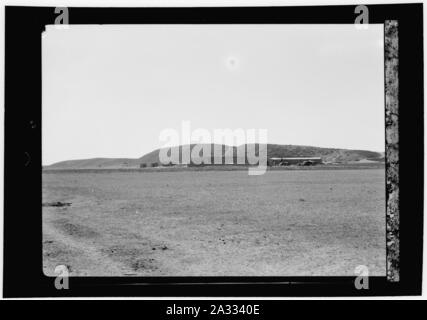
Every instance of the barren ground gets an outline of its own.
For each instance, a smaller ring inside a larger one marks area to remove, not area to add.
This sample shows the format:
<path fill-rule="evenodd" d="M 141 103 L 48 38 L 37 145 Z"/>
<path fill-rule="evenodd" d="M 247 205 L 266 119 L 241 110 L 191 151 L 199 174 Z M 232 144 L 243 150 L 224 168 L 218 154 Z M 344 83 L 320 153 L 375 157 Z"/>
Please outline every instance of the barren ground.
<path fill-rule="evenodd" d="M 325 276 L 353 275 L 356 265 L 367 265 L 371 275 L 385 275 L 385 169 L 361 169 L 357 170 L 302 170 L 270 171 L 261 176 L 248 176 L 246 171 L 122 172 L 43 172 L 43 270 L 46 275 L 54 275 L 55 265 L 66 264 L 74 276 L 284 276 L 314 275 Z M 72 203 L 68 206 L 48 206 L 54 202 Z"/>

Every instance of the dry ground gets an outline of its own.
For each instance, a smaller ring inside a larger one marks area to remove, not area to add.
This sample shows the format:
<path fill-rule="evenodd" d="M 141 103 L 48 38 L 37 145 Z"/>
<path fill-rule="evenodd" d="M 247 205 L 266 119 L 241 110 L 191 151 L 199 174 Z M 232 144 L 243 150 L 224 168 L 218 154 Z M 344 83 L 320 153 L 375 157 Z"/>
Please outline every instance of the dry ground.
<path fill-rule="evenodd" d="M 385 275 L 385 169 L 361 169 L 356 170 L 305 170 L 271 171 L 262 176 L 248 176 L 246 171 L 122 172 L 69 172 L 43 173 L 43 246 L 43 269 L 45 274 L 54 275 L 54 266 L 62 264 L 68 265 L 73 276 L 243 276 L 354 275 L 355 266 L 362 264 L 368 266 L 371 275 Z M 72 203 L 68 206 L 49 206 L 56 202 Z"/>

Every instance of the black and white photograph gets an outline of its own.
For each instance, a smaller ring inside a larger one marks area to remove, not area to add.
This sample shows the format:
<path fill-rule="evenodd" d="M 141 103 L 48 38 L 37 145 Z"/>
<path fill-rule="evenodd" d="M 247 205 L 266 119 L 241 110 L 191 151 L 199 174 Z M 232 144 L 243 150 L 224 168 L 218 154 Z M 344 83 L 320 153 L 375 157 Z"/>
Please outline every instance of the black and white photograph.
<path fill-rule="evenodd" d="M 5 282 L 7 295 L 21 296 L 12 279 L 29 266 L 22 263 L 26 258 L 36 268 L 31 276 L 35 284 L 24 288 L 27 296 L 117 296 L 162 295 L 169 286 L 178 296 L 190 293 L 195 296 L 282 295 L 292 295 L 293 290 L 303 296 L 328 294 L 326 288 L 331 283 L 330 295 L 392 295 L 418 292 L 417 277 L 421 277 L 422 237 L 422 173 L 423 135 L 423 98 L 422 45 L 422 5 L 349 5 L 333 7 L 149 8 L 8 7 L 6 11 L 5 214 Z M 34 259 L 12 256 L 25 249 Z M 25 79 L 12 70 L 29 70 Z M 277 291 L 269 291 L 273 284 L 278 284 Z M 12 143 L 12 135 L 22 143 Z"/>
<path fill-rule="evenodd" d="M 384 276 L 386 272 L 385 197 L 384 29 L 382 25 L 370 25 L 365 30 L 354 25 L 242 25 L 70 26 L 63 29 L 50 25 L 42 35 L 43 99 L 42 103 L 43 219 L 43 269 L 45 274 L 54 275 L 56 266 L 65 264 L 75 276 L 352 276 L 361 265 L 372 275 Z"/>

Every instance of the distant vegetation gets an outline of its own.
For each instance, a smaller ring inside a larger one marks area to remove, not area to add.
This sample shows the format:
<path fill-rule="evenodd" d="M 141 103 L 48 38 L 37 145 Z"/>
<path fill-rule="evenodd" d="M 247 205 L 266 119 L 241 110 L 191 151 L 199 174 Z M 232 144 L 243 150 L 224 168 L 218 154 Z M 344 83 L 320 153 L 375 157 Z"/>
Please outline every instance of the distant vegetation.
<path fill-rule="evenodd" d="M 331 162 L 346 163 L 356 161 L 373 161 L 384 162 L 384 153 L 362 150 L 356 150 L 329 148 L 324 148 L 308 146 L 267 144 L 267 151 L 268 158 L 277 157 L 321 157 L 323 162 Z M 137 159 L 121 158 L 98 158 L 79 160 L 72 160 L 59 162 L 46 167 L 44 169 L 82 169 L 103 168 L 107 169 L 120 168 L 136 168 L 157 167 L 161 165 L 159 158 L 159 148 Z M 225 165 L 225 151 L 232 151 L 233 155 L 233 163 L 237 164 L 238 156 L 238 150 L 247 146 L 245 145 L 235 147 L 220 145 L 211 145 L 211 163 L 217 162 Z M 214 154 L 214 150 L 215 146 L 222 149 L 223 158 L 219 159 L 215 159 Z M 182 146 L 173 147 L 181 156 L 182 150 Z M 255 149 L 257 154 L 258 147 L 256 144 Z M 195 145 L 190 145 L 191 151 Z M 247 163 L 246 157 L 243 162 Z M 208 165 L 206 162 L 202 165 Z"/>

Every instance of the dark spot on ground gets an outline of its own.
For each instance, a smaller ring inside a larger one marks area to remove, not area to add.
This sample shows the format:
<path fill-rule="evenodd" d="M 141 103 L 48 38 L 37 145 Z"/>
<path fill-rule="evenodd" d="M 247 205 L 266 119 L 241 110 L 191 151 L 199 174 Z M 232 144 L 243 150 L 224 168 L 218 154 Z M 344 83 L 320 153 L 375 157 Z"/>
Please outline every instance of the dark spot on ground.
<path fill-rule="evenodd" d="M 68 202 L 63 202 L 57 201 L 55 202 L 51 202 L 43 203 L 42 206 L 45 207 L 64 207 L 69 206 L 72 204 Z"/>

